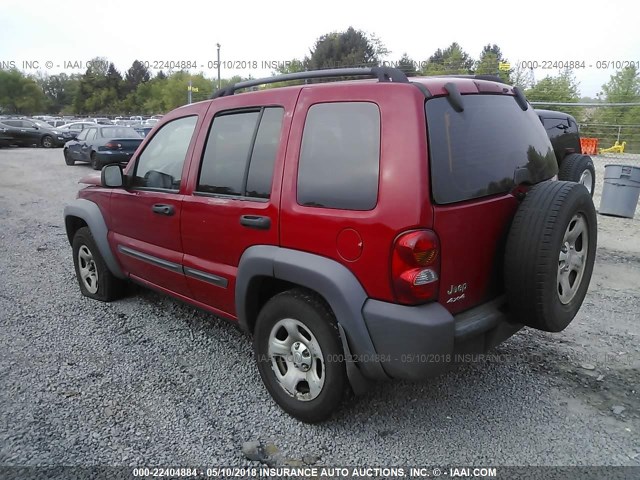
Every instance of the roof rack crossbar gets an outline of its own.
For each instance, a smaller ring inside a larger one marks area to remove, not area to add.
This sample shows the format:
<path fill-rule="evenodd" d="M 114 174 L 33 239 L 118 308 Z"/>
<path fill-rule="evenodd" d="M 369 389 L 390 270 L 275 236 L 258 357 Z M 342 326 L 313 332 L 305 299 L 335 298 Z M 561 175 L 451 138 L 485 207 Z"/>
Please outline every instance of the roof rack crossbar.
<path fill-rule="evenodd" d="M 409 83 L 408 79 L 404 72 L 396 68 L 386 67 L 365 67 L 361 68 L 345 68 L 317 70 L 284 74 L 266 78 L 249 80 L 236 83 L 218 90 L 210 98 L 217 98 L 232 95 L 238 90 L 266 84 L 288 81 L 313 79 L 318 78 L 360 76 L 377 78 L 379 82 L 386 82 Z"/>

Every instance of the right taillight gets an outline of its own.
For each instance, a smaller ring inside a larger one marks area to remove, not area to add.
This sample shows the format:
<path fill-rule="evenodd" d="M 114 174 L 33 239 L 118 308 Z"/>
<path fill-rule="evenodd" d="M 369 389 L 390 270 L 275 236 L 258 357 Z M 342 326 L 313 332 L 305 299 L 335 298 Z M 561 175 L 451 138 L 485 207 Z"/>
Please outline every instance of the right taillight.
<path fill-rule="evenodd" d="M 439 273 L 440 259 L 438 238 L 432 230 L 417 230 L 404 233 L 398 236 L 394 243 L 391 269 L 392 283 L 396 299 L 399 303 L 413 305 L 436 299 L 439 287 Z"/>

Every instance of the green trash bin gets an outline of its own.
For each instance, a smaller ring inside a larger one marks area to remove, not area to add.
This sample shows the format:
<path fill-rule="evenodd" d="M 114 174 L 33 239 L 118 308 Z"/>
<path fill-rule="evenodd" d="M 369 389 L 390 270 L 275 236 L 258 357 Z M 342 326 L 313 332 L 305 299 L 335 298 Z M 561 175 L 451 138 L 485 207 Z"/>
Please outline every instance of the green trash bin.
<path fill-rule="evenodd" d="M 633 219 L 640 194 L 640 167 L 625 165 L 610 164 L 605 166 L 604 182 L 599 212 L 601 214 L 629 218 Z"/>

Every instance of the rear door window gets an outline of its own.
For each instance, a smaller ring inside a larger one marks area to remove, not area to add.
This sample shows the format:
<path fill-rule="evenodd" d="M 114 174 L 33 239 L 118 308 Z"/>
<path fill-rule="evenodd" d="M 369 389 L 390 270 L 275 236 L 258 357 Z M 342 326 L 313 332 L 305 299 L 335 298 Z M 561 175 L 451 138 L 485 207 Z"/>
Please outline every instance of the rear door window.
<path fill-rule="evenodd" d="M 284 109 L 279 107 L 267 107 L 258 110 L 227 112 L 217 115 L 214 119 L 208 137 L 196 190 L 201 193 L 268 199 L 270 195 L 275 161 L 280 140 Z"/>
<path fill-rule="evenodd" d="M 432 194 L 436 203 L 445 204 L 508 192 L 515 186 L 514 177 L 517 170 L 525 168 L 529 183 L 536 183 L 553 177 L 557 172 L 557 162 L 547 134 L 533 108 L 523 111 L 511 95 L 464 95 L 463 100 L 464 109 L 461 113 L 454 110 L 446 97 L 437 97 L 426 102 L 426 109 Z"/>

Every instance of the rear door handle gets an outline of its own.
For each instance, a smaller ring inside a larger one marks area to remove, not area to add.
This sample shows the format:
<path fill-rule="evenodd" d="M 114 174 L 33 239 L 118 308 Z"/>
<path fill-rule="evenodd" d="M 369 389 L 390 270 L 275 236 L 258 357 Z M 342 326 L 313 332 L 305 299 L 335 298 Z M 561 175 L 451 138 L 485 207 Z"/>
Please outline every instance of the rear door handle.
<path fill-rule="evenodd" d="M 245 215 L 240 216 L 240 224 L 244 226 L 257 229 L 268 230 L 271 225 L 271 220 L 269 217 L 265 216 Z"/>
<path fill-rule="evenodd" d="M 168 216 L 172 216 L 175 212 L 175 208 L 173 205 L 161 204 L 156 204 L 152 206 L 152 211 L 155 213 Z"/>

